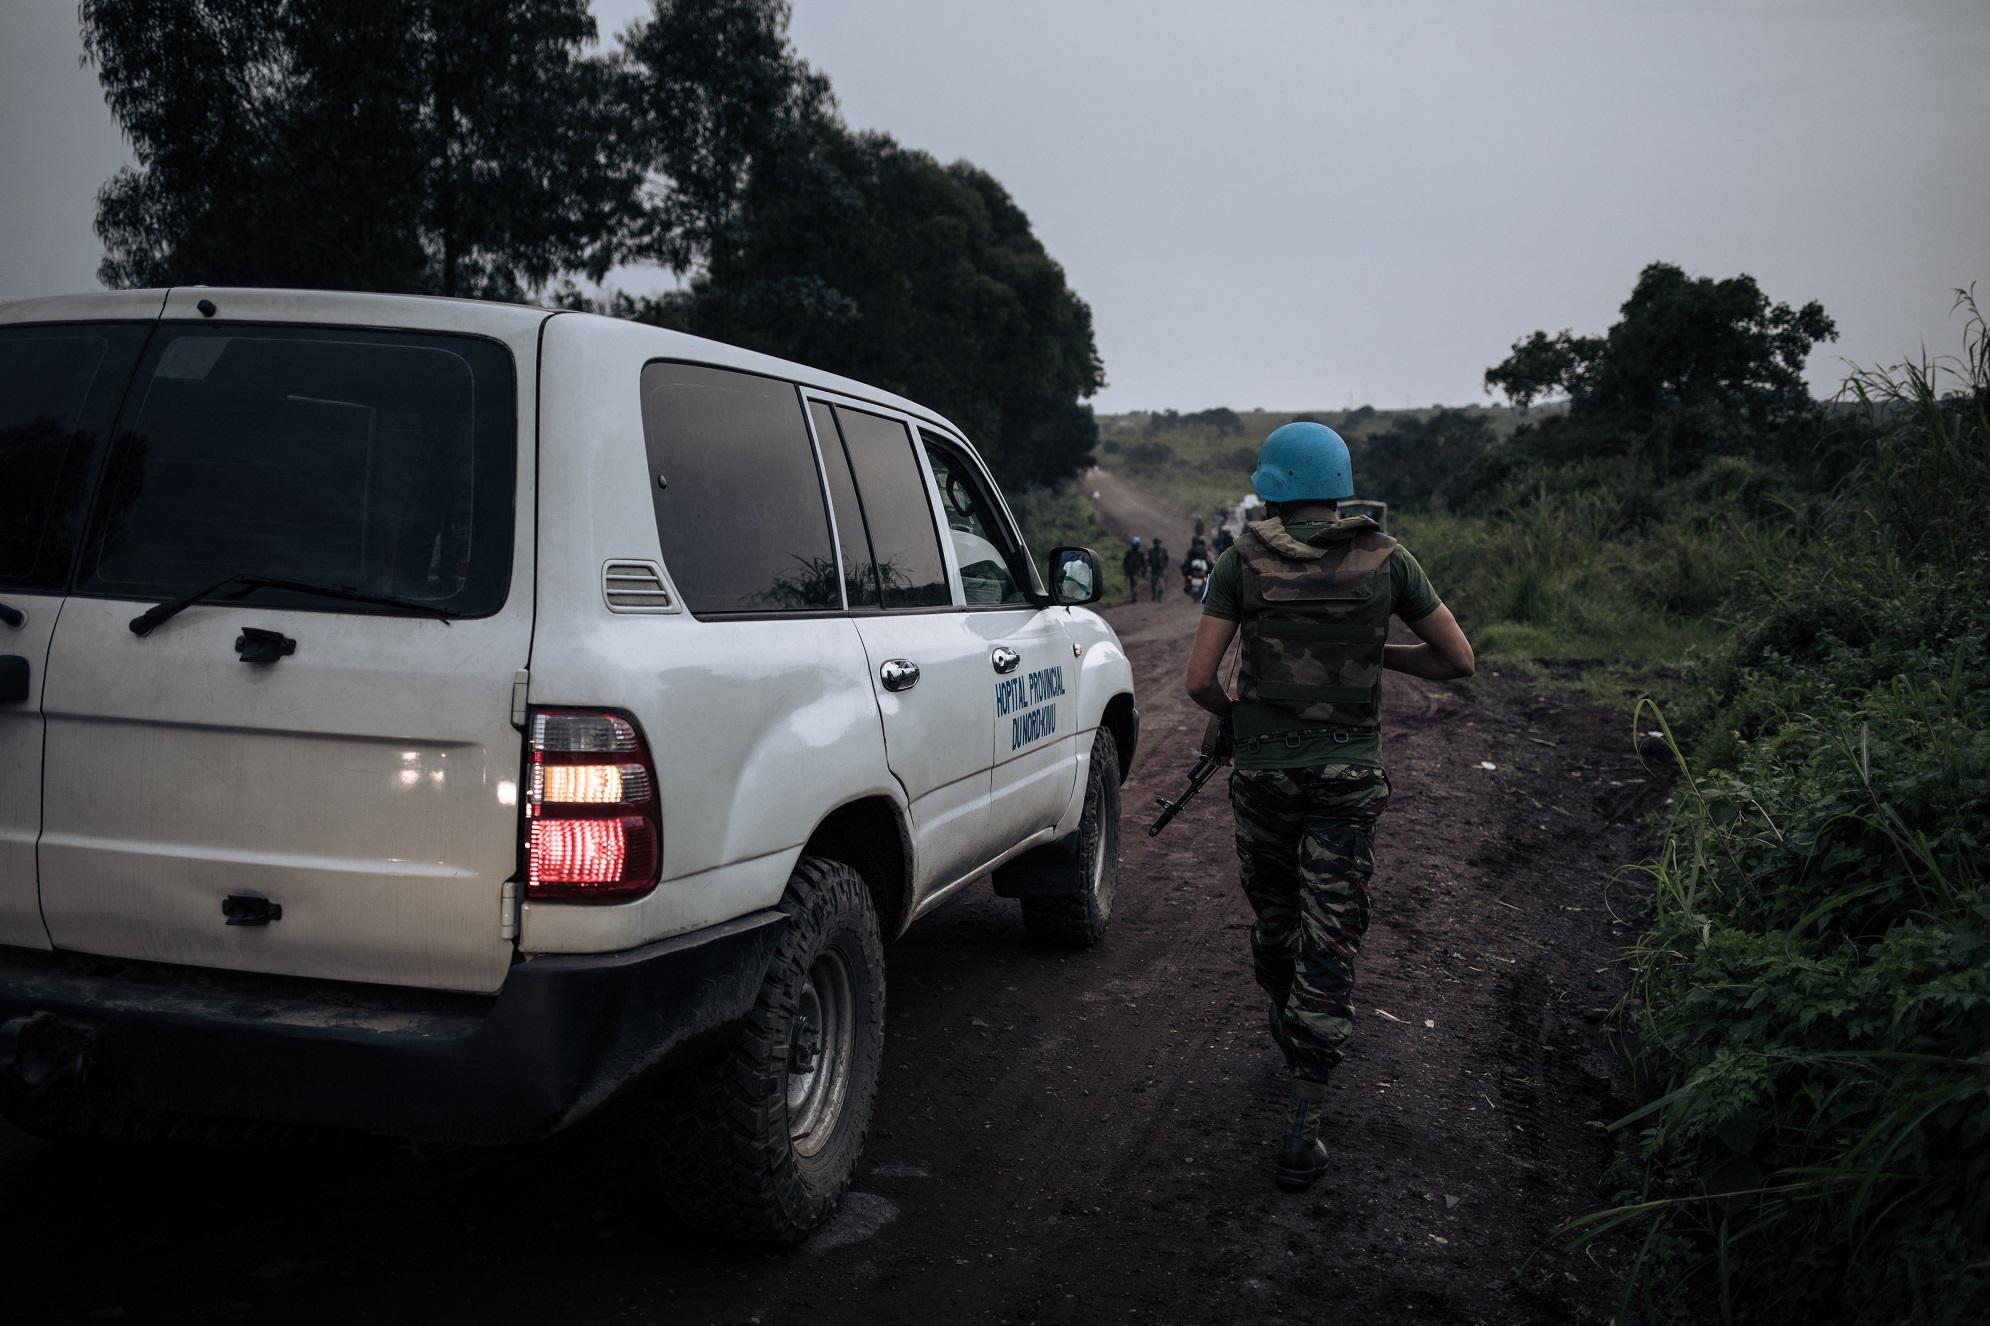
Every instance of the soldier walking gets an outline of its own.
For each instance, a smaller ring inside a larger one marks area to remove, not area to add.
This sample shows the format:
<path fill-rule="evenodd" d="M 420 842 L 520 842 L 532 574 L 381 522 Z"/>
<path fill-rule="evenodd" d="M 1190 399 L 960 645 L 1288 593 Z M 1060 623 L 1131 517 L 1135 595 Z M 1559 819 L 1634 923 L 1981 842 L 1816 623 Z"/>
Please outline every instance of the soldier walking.
<path fill-rule="evenodd" d="M 1436 680 L 1470 677 L 1476 664 L 1471 646 L 1413 556 L 1367 517 L 1339 518 L 1336 503 L 1354 494 L 1347 444 L 1331 428 L 1315 423 L 1291 423 L 1274 430 L 1264 442 L 1251 485 L 1267 505 L 1268 518 L 1248 526 L 1214 566 L 1187 667 L 1189 697 L 1216 716 L 1218 751 L 1236 760 L 1230 784 L 1242 886 L 1256 917 L 1250 938 L 1255 978 L 1269 998 L 1268 1028 L 1292 1075 L 1290 1112 L 1274 1170 L 1279 1188 L 1301 1191 L 1319 1179 L 1330 1159 L 1318 1132 L 1328 1081 L 1353 1030 L 1353 964 L 1369 921 L 1373 834 L 1390 795 L 1379 740 L 1381 677 L 1385 668 Z M 1219 679 L 1220 661 L 1241 630 L 1239 693 L 1233 700 Z M 1400 617 L 1422 643 L 1386 644 L 1391 617 Z"/>
<path fill-rule="evenodd" d="M 1146 556 L 1142 549 L 1141 540 L 1138 536 L 1133 536 L 1123 557 L 1123 570 L 1127 579 L 1129 594 L 1129 603 L 1138 601 L 1139 591 L 1146 564 Z"/>
<path fill-rule="evenodd" d="M 1165 549 L 1163 541 L 1158 534 L 1153 540 L 1151 549 L 1148 555 L 1148 568 L 1150 596 L 1153 601 L 1159 601 L 1162 596 L 1162 582 L 1170 568 L 1171 556 Z"/>

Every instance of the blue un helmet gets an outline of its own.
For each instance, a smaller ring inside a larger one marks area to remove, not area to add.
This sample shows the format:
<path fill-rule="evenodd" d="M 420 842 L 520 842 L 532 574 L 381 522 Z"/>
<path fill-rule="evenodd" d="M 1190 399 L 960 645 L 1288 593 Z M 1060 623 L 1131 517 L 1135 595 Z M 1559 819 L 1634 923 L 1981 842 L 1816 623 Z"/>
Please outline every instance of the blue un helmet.
<path fill-rule="evenodd" d="M 1271 502 L 1321 501 L 1345 499 L 1353 496 L 1351 461 L 1346 443 L 1333 429 L 1316 422 L 1291 422 L 1271 431 L 1262 445 L 1259 463 L 1250 480 L 1258 497 Z"/>

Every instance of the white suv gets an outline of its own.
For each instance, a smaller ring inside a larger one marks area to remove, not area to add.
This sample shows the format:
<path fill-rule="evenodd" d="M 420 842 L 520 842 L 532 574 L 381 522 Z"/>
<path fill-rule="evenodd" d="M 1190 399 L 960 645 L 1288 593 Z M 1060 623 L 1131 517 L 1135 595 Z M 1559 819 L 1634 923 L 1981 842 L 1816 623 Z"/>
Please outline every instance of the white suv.
<path fill-rule="evenodd" d="M 1128 660 L 1091 603 L 1101 580 L 1089 550 L 1056 549 L 1046 591 L 999 493 L 960 431 L 914 402 L 796 365 L 678 333 L 586 315 L 466 301 L 260 290 L 111 292 L 0 306 L 0 824 L 0 1113 L 47 1137 L 144 1137 L 265 1119 L 461 1141 L 523 1140 L 567 1126 L 626 1085 L 683 1212 L 750 1238 L 795 1239 L 828 1215 L 848 1182 L 870 1114 L 884 1034 L 882 942 L 985 872 L 1042 938 L 1086 946 L 1103 934 L 1115 889 L 1119 788 L 1138 735 Z"/>

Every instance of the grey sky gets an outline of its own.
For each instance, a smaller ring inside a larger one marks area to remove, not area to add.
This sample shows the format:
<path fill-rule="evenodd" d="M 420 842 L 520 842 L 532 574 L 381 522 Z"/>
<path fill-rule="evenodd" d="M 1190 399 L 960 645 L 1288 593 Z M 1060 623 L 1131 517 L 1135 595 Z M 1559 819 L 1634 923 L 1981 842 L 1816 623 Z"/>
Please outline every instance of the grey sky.
<path fill-rule="evenodd" d="M 1842 337 L 1812 360 L 1813 385 L 1830 391 L 1844 356 L 1863 363 L 1958 345 L 1948 291 L 1990 273 L 1990 6 L 1978 0 L 1676 0 L 1666 3 L 1547 0 L 1380 4 L 1183 0 L 795 0 L 794 42 L 832 80 L 846 118 L 948 159 L 968 157 L 1006 183 L 1093 312 L 1109 381 L 1100 408 L 1378 406 L 1484 400 L 1479 377 L 1518 336 L 1537 328 L 1602 331 L 1643 263 L 1663 258 L 1703 275 L 1754 274 L 1774 299 L 1823 301 Z M 93 192 L 124 152 L 79 49 L 71 0 L 8 0 L 0 23 L 0 298 L 94 286 Z M 646 9 L 645 0 L 595 0 L 606 36 Z"/>

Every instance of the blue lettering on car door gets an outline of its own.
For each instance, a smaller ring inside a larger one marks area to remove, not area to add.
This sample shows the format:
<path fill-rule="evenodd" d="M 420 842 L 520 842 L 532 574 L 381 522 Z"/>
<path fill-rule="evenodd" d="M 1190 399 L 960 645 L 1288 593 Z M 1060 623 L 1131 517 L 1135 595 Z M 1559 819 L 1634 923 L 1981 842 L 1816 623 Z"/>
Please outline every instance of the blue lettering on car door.
<path fill-rule="evenodd" d="M 1011 751 L 1054 734 L 1057 729 L 1057 707 L 1054 699 L 1065 694 L 1064 667 L 1058 665 L 1031 672 L 1020 678 L 1009 678 L 997 683 L 995 694 L 996 717 L 1011 716 Z"/>

